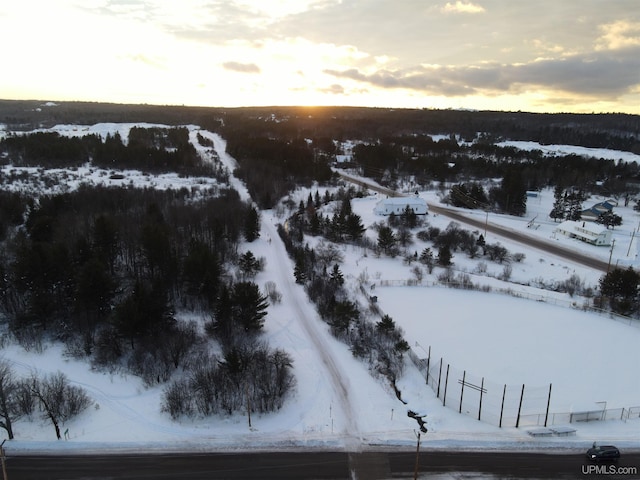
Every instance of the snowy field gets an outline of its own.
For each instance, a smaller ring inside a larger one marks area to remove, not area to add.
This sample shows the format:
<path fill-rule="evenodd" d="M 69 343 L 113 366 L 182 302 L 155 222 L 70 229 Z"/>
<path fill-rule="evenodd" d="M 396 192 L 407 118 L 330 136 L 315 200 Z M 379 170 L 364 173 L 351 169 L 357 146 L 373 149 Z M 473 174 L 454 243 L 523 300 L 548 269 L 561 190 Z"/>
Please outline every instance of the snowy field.
<path fill-rule="evenodd" d="M 89 365 L 66 357 L 60 345 L 49 345 L 42 354 L 29 353 L 14 345 L 5 345 L 2 355 L 13 362 L 17 373 L 64 371 L 73 383 L 86 389 L 95 405 L 61 428 L 68 429 L 68 440 L 57 441 L 51 424 L 39 418 L 21 419 L 14 426 L 16 439 L 4 445 L 9 454 L 49 451 L 194 451 L 317 448 L 415 448 L 417 423 L 405 414 L 410 409 L 426 415 L 429 432 L 423 439 L 425 448 L 504 449 L 535 450 L 549 448 L 583 449 L 595 441 L 614 442 L 622 448 L 640 449 L 640 420 L 573 423 L 577 435 L 569 437 L 532 438 L 523 427 L 498 427 L 458 413 L 455 408 L 445 407 L 409 360 L 398 386 L 407 405 L 400 402 L 386 383 L 368 373 L 366 365 L 353 358 L 346 346 L 334 340 L 307 300 L 302 287 L 294 283 L 293 266 L 276 234 L 275 224 L 283 220 L 270 212 L 263 212 L 261 238 L 245 247 L 259 257 L 266 257 L 266 269 L 254 280 L 260 285 L 273 280 L 284 297 L 282 303 L 270 306 L 263 336 L 271 346 L 285 349 L 293 358 L 297 387 L 280 412 L 262 416 L 252 415 L 250 428 L 246 414 L 174 422 L 159 410 L 163 387 L 145 388 L 138 377 L 122 373 L 93 372 Z M 607 402 L 607 408 L 640 407 L 640 381 L 638 377 L 640 328 L 570 306 L 585 300 L 536 288 L 541 283 L 561 282 L 577 274 L 586 286 L 596 286 L 602 274 L 488 234 L 487 243 L 501 242 L 511 253 L 525 253 L 524 261 L 512 264 L 510 283 L 498 279 L 505 266 L 486 261 L 486 268 L 460 254 L 453 255 L 454 270 L 469 274 L 474 283 L 546 297 L 544 302 L 514 298 L 505 294 L 455 290 L 429 286 L 439 269 L 417 286 L 398 286 L 414 276 L 401 258 L 378 258 L 361 248 L 341 247 L 345 256 L 341 269 L 360 304 L 367 300 L 356 287 L 359 279 L 366 278 L 374 286 L 380 308 L 405 329 L 407 342 L 423 358 L 430 346 L 433 358 L 497 384 L 530 385 L 543 392 L 553 383 L 550 412 L 582 411 Z M 624 224 L 614 230 L 615 248 L 593 247 L 554 235 L 554 223 L 548 216 L 553 198 L 552 191 L 546 191 L 538 198 L 529 199 L 526 217 L 517 219 L 491 214 L 486 220 L 582 250 L 615 264 L 637 266 L 638 242 L 634 232 L 640 217 L 631 207 L 616 207 L 615 212 L 624 218 Z M 110 181 L 107 173 L 89 168 L 61 174 L 57 189 L 72 188 L 80 182 L 101 183 Z M 125 139 L 130 125 L 102 124 L 91 127 L 67 126 L 58 128 L 69 134 L 120 132 Z M 366 226 L 383 219 L 372 214 L 378 196 L 372 195 L 352 201 L 354 212 L 361 215 Z M 212 139 L 221 160 L 231 168 L 234 161 L 224 153 L 224 140 L 191 125 L 191 139 L 204 156 L 212 153 L 195 142 L 197 132 Z M 169 188 L 189 178 L 131 176 L 125 182 L 149 182 L 158 188 Z M 428 215 L 429 224 L 445 229 L 450 221 L 442 215 Z M 195 188 L 215 188 L 215 183 L 206 179 L 190 179 Z M 291 195 L 296 203 L 307 198 L 309 190 L 301 190 Z M 422 192 L 429 203 L 439 202 L 436 192 Z M 234 185 L 246 199 L 248 195 L 241 183 L 232 178 Z M 485 212 L 466 212 L 485 220 Z M 5 165 L 2 176 L 17 169 Z M 535 217 L 536 230 L 526 226 Z M 419 253 L 424 246 L 417 242 L 414 247 Z M 190 318 L 207 320 L 195 313 Z"/>

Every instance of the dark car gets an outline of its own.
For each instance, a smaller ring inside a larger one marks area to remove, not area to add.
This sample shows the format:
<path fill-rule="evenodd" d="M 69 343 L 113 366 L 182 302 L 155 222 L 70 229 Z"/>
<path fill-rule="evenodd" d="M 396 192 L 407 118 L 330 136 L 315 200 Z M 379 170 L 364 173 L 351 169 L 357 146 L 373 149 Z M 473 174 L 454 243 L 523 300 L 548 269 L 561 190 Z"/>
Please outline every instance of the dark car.
<path fill-rule="evenodd" d="M 610 445 L 604 445 L 602 446 L 596 446 L 591 448 L 587 451 L 586 455 L 588 459 L 594 462 L 617 461 L 620 457 L 620 452 L 618 448 L 614 446 Z"/>

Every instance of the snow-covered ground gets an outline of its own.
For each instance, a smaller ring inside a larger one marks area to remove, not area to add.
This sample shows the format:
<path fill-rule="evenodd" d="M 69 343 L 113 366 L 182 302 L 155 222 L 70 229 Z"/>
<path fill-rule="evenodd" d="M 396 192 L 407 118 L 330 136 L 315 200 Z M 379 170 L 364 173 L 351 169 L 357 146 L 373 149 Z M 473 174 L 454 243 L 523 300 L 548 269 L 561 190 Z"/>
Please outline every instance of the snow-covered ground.
<path fill-rule="evenodd" d="M 276 234 L 275 225 L 283 219 L 268 211 L 263 213 L 261 238 L 243 247 L 267 261 L 266 269 L 255 280 L 260 285 L 273 280 L 283 296 L 282 303 L 270 305 L 264 335 L 269 345 L 287 350 L 293 359 L 298 388 L 278 413 L 251 416 L 251 428 L 245 414 L 174 421 L 160 411 L 162 387 L 147 388 L 133 375 L 92 371 L 89 365 L 64 356 L 62 346 L 50 344 L 42 354 L 29 353 L 14 345 L 6 345 L 0 353 L 13 362 L 17 373 L 64 371 L 73 383 L 86 389 L 95 405 L 61 428 L 68 429 L 68 440 L 57 441 L 51 424 L 39 418 L 21 419 L 14 426 L 16 439 L 4 445 L 9 455 L 39 451 L 195 451 L 304 448 L 342 448 L 353 450 L 378 447 L 415 448 L 417 423 L 406 415 L 409 409 L 426 415 L 429 433 L 423 437 L 424 448 L 505 449 L 585 448 L 594 441 L 614 442 L 622 448 L 640 449 L 640 419 L 574 423 L 576 436 L 532 438 L 525 427 L 499 427 L 460 413 L 450 405 L 444 406 L 410 361 L 398 383 L 405 404 L 401 403 L 384 380 L 372 376 L 365 364 L 353 358 L 347 347 L 333 338 L 308 301 L 302 287 L 294 283 L 293 266 Z M 550 412 L 582 411 L 607 401 L 607 408 L 640 406 L 640 381 L 636 373 L 640 360 L 640 328 L 570 306 L 583 300 L 538 289 L 536 284 L 567 280 L 573 274 L 595 288 L 601 273 L 488 234 L 487 243 L 501 242 L 511 253 L 525 253 L 523 262 L 513 263 L 510 283 L 498 279 L 505 267 L 485 260 L 486 267 L 478 268 L 478 262 L 456 253 L 453 259 L 456 272 L 467 272 L 474 283 L 492 286 L 493 293 L 453 290 L 431 285 L 432 277 L 426 275 L 421 286 L 399 286 L 414 275 L 402 259 L 377 258 L 369 251 L 342 245 L 345 258 L 341 268 L 355 297 L 359 280 L 374 286 L 379 306 L 405 330 L 407 340 L 418 355 L 424 357 L 431 346 L 432 357 L 476 378 L 485 377 L 490 385 L 529 385 L 546 399 L 549 384 L 553 385 Z M 638 240 L 634 233 L 640 216 L 628 206 L 614 209 L 625 221 L 615 229 L 615 248 L 593 247 L 553 234 L 554 223 L 548 216 L 553 198 L 551 191 L 543 191 L 541 197 L 529 199 L 525 219 L 489 214 L 487 221 L 562 243 L 620 265 L 637 265 Z M 374 194 L 351 203 L 367 226 L 382 219 L 372 213 L 378 197 Z M 125 139 L 127 126 L 103 124 L 94 127 L 68 126 L 61 129 L 72 134 L 119 132 Z M 221 160 L 231 167 L 234 160 L 224 153 L 224 141 L 214 133 L 199 132 L 212 139 Z M 507 287 L 530 295 L 547 296 L 546 301 L 518 299 L 496 291 Z M 102 182 L 110 176 L 87 168 L 76 181 Z M 450 221 L 442 215 L 428 215 L 429 224 L 445 229 Z M 150 179 L 159 188 L 185 179 L 166 177 Z M 293 193 L 296 203 L 307 198 L 308 189 Z M 245 198 L 249 198 L 242 184 L 232 177 L 232 183 Z M 435 192 L 423 192 L 429 203 L 440 202 Z M 485 212 L 466 212 L 485 220 Z M 534 216 L 537 230 L 526 226 Z M 199 130 L 191 125 L 192 139 Z M 13 167 L 2 167 L 3 175 Z M 211 153 L 195 143 L 204 154 Z M 424 247 L 415 243 L 418 253 Z"/>

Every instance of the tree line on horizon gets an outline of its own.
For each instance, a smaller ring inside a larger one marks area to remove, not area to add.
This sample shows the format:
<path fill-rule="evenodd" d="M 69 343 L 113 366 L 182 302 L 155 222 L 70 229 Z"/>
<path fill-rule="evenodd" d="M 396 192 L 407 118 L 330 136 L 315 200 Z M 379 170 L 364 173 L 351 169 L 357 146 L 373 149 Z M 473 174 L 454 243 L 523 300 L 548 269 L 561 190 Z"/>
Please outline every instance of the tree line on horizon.
<path fill-rule="evenodd" d="M 219 107 L 121 104 L 73 101 L 44 105 L 44 101 L 30 100 L 0 100 L 0 123 L 6 124 L 9 130 L 30 130 L 62 124 L 90 125 L 102 122 L 124 123 L 141 122 L 170 125 L 196 124 L 217 132 L 226 125 L 250 122 L 258 126 L 271 120 L 281 124 L 281 131 L 295 124 L 295 129 L 307 138 L 324 137 L 342 141 L 355 138 L 370 141 L 387 136 L 397 136 L 405 134 L 455 134 L 471 141 L 481 131 L 496 139 L 531 141 L 543 144 L 560 144 L 612 149 L 640 153 L 640 116 L 620 113 L 536 113 L 517 111 L 482 111 L 458 109 L 439 109 L 383 108 L 336 106 L 318 107 L 280 106 L 224 108 Z"/>

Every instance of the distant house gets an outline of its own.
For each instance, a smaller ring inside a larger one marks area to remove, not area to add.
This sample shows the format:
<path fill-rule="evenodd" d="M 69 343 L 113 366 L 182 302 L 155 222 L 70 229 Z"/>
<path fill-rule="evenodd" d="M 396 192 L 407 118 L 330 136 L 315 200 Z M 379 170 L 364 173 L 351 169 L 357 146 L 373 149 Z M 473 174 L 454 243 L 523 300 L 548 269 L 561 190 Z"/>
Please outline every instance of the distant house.
<path fill-rule="evenodd" d="M 598 246 L 607 246 L 611 245 L 612 236 L 612 232 L 603 226 L 588 222 L 582 221 L 563 221 L 554 231 L 571 238 L 576 238 L 587 243 Z"/>
<path fill-rule="evenodd" d="M 427 204 L 425 200 L 416 195 L 415 196 L 405 197 L 392 197 L 383 199 L 378 202 L 374 208 L 374 212 L 379 215 L 390 215 L 392 214 L 401 215 L 408 206 L 417 215 L 426 215 L 428 210 Z"/>
<path fill-rule="evenodd" d="M 594 221 L 604 213 L 608 211 L 612 211 L 613 207 L 617 205 L 617 201 L 610 199 L 594 204 L 593 206 L 587 209 L 581 211 L 581 219 L 585 220 Z"/>

